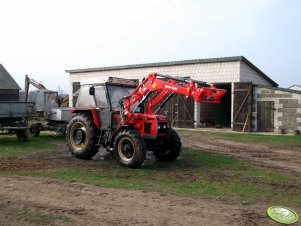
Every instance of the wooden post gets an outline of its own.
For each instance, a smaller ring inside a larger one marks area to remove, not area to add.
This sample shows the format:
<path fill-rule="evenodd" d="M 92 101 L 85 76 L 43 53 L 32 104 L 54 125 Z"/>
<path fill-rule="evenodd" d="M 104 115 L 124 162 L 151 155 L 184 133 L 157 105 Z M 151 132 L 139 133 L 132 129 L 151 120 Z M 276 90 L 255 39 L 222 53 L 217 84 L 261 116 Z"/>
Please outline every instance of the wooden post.
<path fill-rule="evenodd" d="M 249 114 L 248 114 L 245 121 L 243 129 L 242 133 L 243 131 L 244 133 L 246 125 L 249 118 Z"/>

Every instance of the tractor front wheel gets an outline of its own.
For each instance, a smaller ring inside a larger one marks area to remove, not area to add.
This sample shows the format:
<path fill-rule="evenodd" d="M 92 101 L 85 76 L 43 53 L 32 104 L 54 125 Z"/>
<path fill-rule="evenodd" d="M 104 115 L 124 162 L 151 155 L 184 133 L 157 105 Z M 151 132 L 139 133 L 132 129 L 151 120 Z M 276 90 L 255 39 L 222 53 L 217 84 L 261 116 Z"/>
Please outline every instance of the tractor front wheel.
<path fill-rule="evenodd" d="M 37 137 L 38 137 L 40 133 L 40 129 L 38 124 L 32 124 L 30 127 L 29 131 L 32 136 Z"/>
<path fill-rule="evenodd" d="M 72 118 L 67 127 L 67 144 L 69 148 L 69 149 L 74 157 L 82 159 L 91 159 L 98 151 L 98 147 L 96 146 L 97 140 L 97 130 L 90 115 L 86 114 L 79 114 Z"/>
<path fill-rule="evenodd" d="M 154 150 L 154 154 L 158 160 L 164 161 L 167 162 L 176 160 L 180 154 L 182 144 L 180 138 L 175 130 L 171 129 L 168 129 L 166 138 L 164 139 L 164 143 L 161 147 Z"/>
<path fill-rule="evenodd" d="M 116 136 L 114 144 L 114 152 L 116 157 L 119 161 L 122 166 L 130 167 L 132 168 L 136 168 L 142 165 L 145 159 L 147 150 L 144 142 L 138 133 L 133 129 L 126 129 L 124 130 L 119 132 Z"/>

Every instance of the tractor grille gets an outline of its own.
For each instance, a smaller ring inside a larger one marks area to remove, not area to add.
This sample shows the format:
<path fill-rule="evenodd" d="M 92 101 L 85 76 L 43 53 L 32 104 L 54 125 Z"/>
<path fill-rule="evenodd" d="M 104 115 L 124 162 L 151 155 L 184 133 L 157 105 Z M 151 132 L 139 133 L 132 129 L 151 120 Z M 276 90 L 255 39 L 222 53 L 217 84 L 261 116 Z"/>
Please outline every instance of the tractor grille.
<path fill-rule="evenodd" d="M 151 132 L 151 127 L 152 123 L 146 122 L 144 124 L 144 133 L 146 134 L 150 134 Z"/>
<path fill-rule="evenodd" d="M 158 122 L 158 133 L 165 133 L 167 128 L 167 122 Z"/>

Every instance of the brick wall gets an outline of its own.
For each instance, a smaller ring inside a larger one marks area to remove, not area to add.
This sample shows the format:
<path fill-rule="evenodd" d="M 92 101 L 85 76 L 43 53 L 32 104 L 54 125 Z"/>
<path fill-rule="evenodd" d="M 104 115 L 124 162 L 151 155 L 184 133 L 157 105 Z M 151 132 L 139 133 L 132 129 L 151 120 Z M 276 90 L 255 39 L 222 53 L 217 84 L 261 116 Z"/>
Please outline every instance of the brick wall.
<path fill-rule="evenodd" d="M 252 123 L 254 131 L 257 131 L 257 101 L 274 101 L 275 106 L 274 113 L 274 132 L 277 133 L 281 130 L 284 130 L 285 133 L 294 133 L 296 129 L 301 131 L 301 92 L 295 91 L 297 92 L 287 91 L 284 89 L 255 87 L 253 94 L 253 110 L 252 114 L 253 118 Z"/>

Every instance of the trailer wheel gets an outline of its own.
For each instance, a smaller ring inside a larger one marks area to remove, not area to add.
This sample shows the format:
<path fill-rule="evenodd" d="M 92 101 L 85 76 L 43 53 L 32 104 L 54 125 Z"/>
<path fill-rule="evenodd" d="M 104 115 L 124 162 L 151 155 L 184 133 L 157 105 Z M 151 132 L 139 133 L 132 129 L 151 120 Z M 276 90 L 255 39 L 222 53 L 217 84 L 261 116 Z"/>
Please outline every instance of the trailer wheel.
<path fill-rule="evenodd" d="M 164 140 L 164 144 L 160 149 L 156 149 L 154 152 L 154 154 L 158 160 L 165 161 L 167 162 L 176 160 L 180 154 L 182 144 L 180 138 L 175 130 L 171 129 L 168 129 L 166 139 Z"/>
<path fill-rule="evenodd" d="M 38 124 L 33 124 L 30 126 L 30 130 L 29 131 L 32 136 L 37 137 L 40 135 L 40 131 L 39 126 Z"/>
<path fill-rule="evenodd" d="M 97 130 L 90 115 L 86 114 L 79 114 L 72 118 L 67 127 L 67 144 L 69 148 L 69 149 L 74 157 L 82 159 L 91 159 L 98 151 L 98 147 L 96 146 L 97 140 Z"/>
<path fill-rule="evenodd" d="M 132 168 L 136 168 L 142 165 L 145 159 L 147 150 L 144 142 L 140 136 L 135 130 L 131 129 L 125 129 L 127 130 L 120 131 L 116 136 L 114 144 L 114 152 L 116 157 L 119 161 L 122 166 L 130 167 Z"/>
<path fill-rule="evenodd" d="M 20 130 L 16 132 L 17 140 L 20 142 L 27 142 L 29 137 L 29 133 L 27 129 L 23 129 L 25 130 Z"/>

